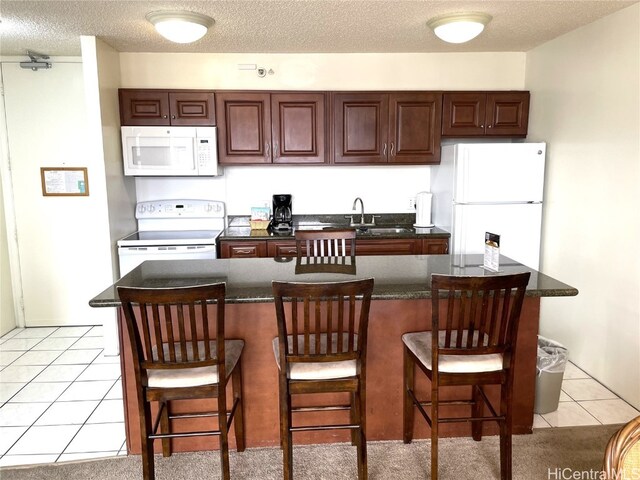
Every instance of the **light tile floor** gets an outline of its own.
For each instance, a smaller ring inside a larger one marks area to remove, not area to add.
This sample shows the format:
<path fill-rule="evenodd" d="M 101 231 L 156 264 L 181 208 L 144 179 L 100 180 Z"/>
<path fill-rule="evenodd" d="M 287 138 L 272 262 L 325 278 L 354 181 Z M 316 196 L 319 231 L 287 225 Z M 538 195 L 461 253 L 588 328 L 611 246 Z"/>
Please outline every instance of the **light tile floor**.
<path fill-rule="evenodd" d="M 540 415 L 534 414 L 534 428 L 626 423 L 640 414 L 637 410 L 616 395 L 573 364 L 568 362 L 563 378 L 559 407 L 556 411 Z"/>
<path fill-rule="evenodd" d="M 124 423 L 119 357 L 107 357 L 103 355 L 101 326 L 15 329 L 0 338 L 0 466 L 66 461 L 126 454 Z M 640 413 L 570 362 L 565 371 L 558 411 L 534 416 L 534 428 L 625 423 Z"/>
<path fill-rule="evenodd" d="M 119 357 L 104 356 L 102 327 L 97 326 L 15 329 L 0 338 L 0 466 L 56 462 L 126 454 L 123 405 Z"/>

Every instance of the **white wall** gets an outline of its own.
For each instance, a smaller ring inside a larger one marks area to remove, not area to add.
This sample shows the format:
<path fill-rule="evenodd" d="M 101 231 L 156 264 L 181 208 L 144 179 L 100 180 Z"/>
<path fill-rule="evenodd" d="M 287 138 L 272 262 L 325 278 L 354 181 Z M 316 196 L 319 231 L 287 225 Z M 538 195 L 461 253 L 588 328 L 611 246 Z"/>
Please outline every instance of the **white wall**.
<path fill-rule="evenodd" d="M 544 213 L 542 271 L 578 288 L 580 292 L 576 298 L 543 299 L 541 309 L 541 333 L 568 345 L 571 360 L 634 406 L 640 409 L 640 258 L 637 253 L 640 242 L 640 56 L 640 5 L 636 4 L 530 51 L 527 55 L 526 86 L 532 93 L 529 140 L 544 140 L 548 142 L 546 201 Z"/>
<path fill-rule="evenodd" d="M 116 241 L 134 231 L 137 226 L 134 214 L 136 199 L 134 179 L 123 175 L 118 92 L 120 77 L 119 53 L 104 42 L 92 36 L 83 36 L 81 39 L 87 107 L 92 138 L 92 145 L 95 157 L 103 159 L 104 180 L 100 186 L 104 191 L 108 209 L 109 238 L 112 258 L 116 259 L 113 263 L 113 278 L 118 278 L 117 266 L 117 250 Z"/>
<path fill-rule="evenodd" d="M 122 82 L 122 88 L 177 88 L 283 90 L 387 90 L 456 90 L 523 89 L 524 83 L 525 53 L 433 53 L 429 54 L 411 53 L 383 54 L 212 54 L 120 53 Z M 237 69 L 239 64 L 253 64 L 273 70 L 274 74 L 259 78 L 255 71 Z"/>
<path fill-rule="evenodd" d="M 139 88 L 181 88 L 279 90 L 386 90 L 523 89 L 525 54 L 519 53 L 428 54 L 197 54 L 120 53 L 122 87 Z M 430 166 L 385 167 L 278 167 L 225 167 L 224 176 L 216 179 L 176 180 L 137 179 L 138 201 L 157 199 L 160 194 L 176 198 L 181 196 L 223 200 L 227 205 L 227 213 L 234 215 L 248 215 L 252 206 L 270 205 L 272 195 L 278 193 L 294 194 L 294 213 L 349 213 L 355 196 L 363 197 L 367 213 L 395 213 L 410 212 L 408 198 L 430 188 Z M 259 79 L 255 71 L 238 69 L 238 64 L 253 64 L 273 70 L 274 74 Z"/>
<path fill-rule="evenodd" d="M 138 201 L 176 198 L 195 198 L 225 201 L 229 215 L 249 215 L 251 206 L 271 206 L 272 194 L 289 193 L 293 195 L 293 214 L 350 214 L 354 199 L 359 195 L 365 204 L 365 213 L 415 213 L 415 209 L 409 207 L 409 198 L 414 198 L 417 192 L 430 189 L 430 169 L 426 166 L 364 167 L 293 167 L 289 166 L 267 167 L 225 167 L 223 178 L 180 179 L 136 178 Z"/>
<path fill-rule="evenodd" d="M 90 141 L 91 155 L 101 167 L 100 197 L 105 201 L 101 207 L 106 212 L 107 234 L 102 240 L 103 254 L 110 259 L 110 271 L 101 288 L 105 288 L 120 276 L 119 273 L 116 241 L 136 229 L 137 225 L 134 217 L 135 195 L 135 183 L 133 179 L 124 177 L 122 167 L 118 97 L 118 89 L 120 82 L 119 53 L 102 41 L 92 36 L 81 36 L 81 43 L 83 66 L 83 74 Z M 114 309 L 97 309 L 94 316 L 103 324 L 105 355 L 116 355 L 119 351 L 118 333 L 116 313 Z"/>
<path fill-rule="evenodd" d="M 2 61 L 9 152 L 11 156 L 13 192 L 26 326 L 101 324 L 102 313 L 88 306 L 88 301 L 112 281 L 106 203 L 104 185 L 104 166 L 101 158 L 93 156 L 85 106 L 82 66 L 78 57 L 69 61 L 53 59 L 53 69 L 36 71 L 19 68 L 18 61 Z M 41 194 L 40 167 L 87 167 L 90 196 L 72 197 L 46 197 Z"/>

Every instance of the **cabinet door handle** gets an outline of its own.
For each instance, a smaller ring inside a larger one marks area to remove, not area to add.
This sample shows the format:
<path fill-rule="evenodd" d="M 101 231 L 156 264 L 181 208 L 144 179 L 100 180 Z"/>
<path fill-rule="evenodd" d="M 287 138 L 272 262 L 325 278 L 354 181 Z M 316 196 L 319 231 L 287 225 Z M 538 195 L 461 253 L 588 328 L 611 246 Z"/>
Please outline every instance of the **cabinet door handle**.
<path fill-rule="evenodd" d="M 395 147 L 394 142 L 391 142 L 391 146 L 390 153 L 391 156 L 395 156 Z"/>
<path fill-rule="evenodd" d="M 171 118 L 174 119 L 177 117 L 174 115 L 172 115 Z"/>
<path fill-rule="evenodd" d="M 492 128 L 492 125 L 488 125 L 487 129 L 488 128 Z"/>
<path fill-rule="evenodd" d="M 237 254 L 252 254 L 253 252 L 253 250 L 249 249 L 236 249 L 233 251 Z"/>
<path fill-rule="evenodd" d="M 169 117 L 167 115 L 163 115 L 163 118 L 166 119 Z"/>
<path fill-rule="evenodd" d="M 268 160 L 270 157 L 270 144 L 267 142 L 265 142 L 265 156 Z"/>
<path fill-rule="evenodd" d="M 383 145 L 383 156 L 386 156 L 387 152 L 387 146 L 386 141 Z"/>
<path fill-rule="evenodd" d="M 273 147 L 273 154 L 274 158 L 277 158 L 278 156 L 278 143 L 276 142 L 274 142 Z"/>

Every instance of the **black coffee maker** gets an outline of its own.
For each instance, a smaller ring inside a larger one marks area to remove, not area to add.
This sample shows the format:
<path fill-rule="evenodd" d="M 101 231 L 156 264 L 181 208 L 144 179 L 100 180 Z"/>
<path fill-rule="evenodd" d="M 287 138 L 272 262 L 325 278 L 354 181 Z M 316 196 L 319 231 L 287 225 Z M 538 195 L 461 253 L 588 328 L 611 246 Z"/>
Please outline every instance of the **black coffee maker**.
<path fill-rule="evenodd" d="M 292 213 L 292 194 L 278 194 L 273 196 L 273 202 L 272 207 L 273 215 L 271 225 L 272 230 L 279 231 L 286 231 L 291 230 L 293 226 Z"/>

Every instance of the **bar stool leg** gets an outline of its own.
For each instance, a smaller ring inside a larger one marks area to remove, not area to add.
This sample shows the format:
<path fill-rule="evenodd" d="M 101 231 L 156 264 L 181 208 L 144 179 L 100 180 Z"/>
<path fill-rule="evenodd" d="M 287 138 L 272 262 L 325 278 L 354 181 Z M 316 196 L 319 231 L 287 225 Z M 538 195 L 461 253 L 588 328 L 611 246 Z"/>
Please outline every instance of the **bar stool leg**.
<path fill-rule="evenodd" d="M 432 379 L 431 400 L 431 423 L 432 421 L 431 430 L 431 480 L 437 480 L 438 476 L 438 413 L 438 394 L 436 373 L 435 371 Z"/>
<path fill-rule="evenodd" d="M 152 420 L 150 404 L 139 397 L 139 401 L 142 401 L 142 411 L 138 412 L 141 414 L 140 423 L 141 431 L 142 449 L 141 453 L 142 457 L 143 475 L 143 480 L 153 480 L 155 476 L 154 461 L 153 440 L 148 438 L 152 431 Z"/>
<path fill-rule="evenodd" d="M 364 382 L 362 379 L 357 390 L 355 402 L 358 408 L 356 421 L 360 427 L 357 431 L 358 440 L 356 444 L 357 448 L 358 464 L 358 476 L 359 480 L 365 480 L 368 478 L 367 463 L 366 427 L 366 397 L 364 391 Z"/>
<path fill-rule="evenodd" d="M 403 396 L 404 402 L 403 409 L 403 439 L 404 443 L 411 443 L 413 435 L 414 413 L 415 415 L 413 400 L 410 395 L 409 391 L 413 392 L 415 383 L 415 365 L 412 358 L 411 358 L 408 350 L 405 345 L 403 352 L 404 367 L 403 380 Z"/>
<path fill-rule="evenodd" d="M 232 382 L 234 403 L 237 399 L 237 405 L 233 420 L 235 435 L 237 452 L 243 452 L 245 448 L 244 417 L 244 411 L 242 393 L 243 392 L 242 387 L 243 382 L 242 377 L 242 372 L 241 357 L 237 363 L 232 373 Z"/>
<path fill-rule="evenodd" d="M 501 476 L 501 480 L 512 480 L 512 412 L 511 403 L 512 377 L 507 382 L 507 383 L 501 386 L 501 415 L 505 416 L 505 420 L 500 422 L 500 454 Z"/>
<path fill-rule="evenodd" d="M 166 434 L 170 432 L 169 421 L 169 401 L 160 403 L 160 408 L 162 408 L 161 423 L 160 422 L 161 429 L 161 433 Z M 171 438 L 162 438 L 162 449 L 163 457 L 167 457 L 171 456 Z"/>
<path fill-rule="evenodd" d="M 223 477 L 224 480 L 230 480 L 230 470 L 228 444 L 228 426 L 226 404 L 226 389 L 224 385 L 220 383 L 218 394 L 218 419 L 220 434 L 220 454 Z"/>
<path fill-rule="evenodd" d="M 480 389 L 482 388 L 478 385 L 474 385 L 472 388 L 472 398 L 473 402 L 472 409 L 472 417 L 482 417 L 484 409 L 484 402 L 481 396 Z M 480 441 L 482 437 L 483 421 L 472 421 L 472 438 L 476 441 Z"/>
<path fill-rule="evenodd" d="M 283 452 L 283 476 L 284 480 L 293 480 L 293 451 L 291 427 L 292 423 L 291 404 L 291 398 L 289 391 L 287 379 L 282 375 L 280 377 L 280 386 L 279 390 L 280 396 L 280 412 L 281 434 L 281 445 Z"/>

